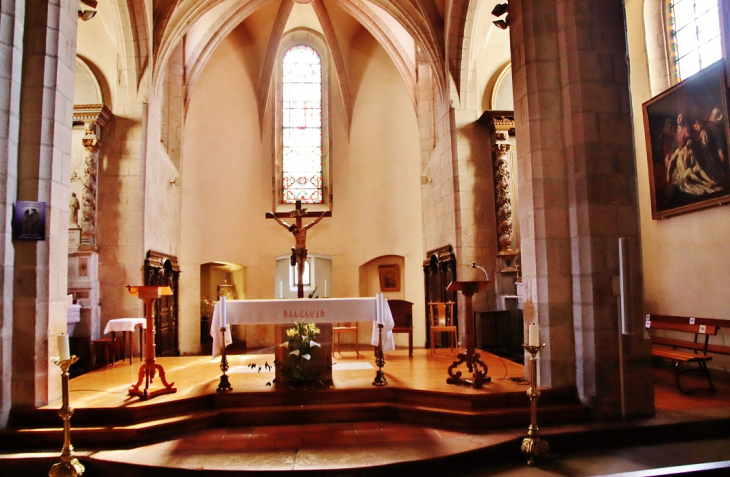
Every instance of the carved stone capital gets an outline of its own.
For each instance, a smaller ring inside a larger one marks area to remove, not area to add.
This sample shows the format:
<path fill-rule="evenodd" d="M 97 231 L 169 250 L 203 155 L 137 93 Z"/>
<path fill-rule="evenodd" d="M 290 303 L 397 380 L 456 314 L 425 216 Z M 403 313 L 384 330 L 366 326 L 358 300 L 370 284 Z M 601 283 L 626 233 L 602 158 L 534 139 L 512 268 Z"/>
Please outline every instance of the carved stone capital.
<path fill-rule="evenodd" d="M 85 150 L 90 153 L 98 153 L 99 149 L 99 144 L 98 140 L 96 136 L 92 136 L 88 137 L 85 136 L 82 140 L 83 145 Z"/>

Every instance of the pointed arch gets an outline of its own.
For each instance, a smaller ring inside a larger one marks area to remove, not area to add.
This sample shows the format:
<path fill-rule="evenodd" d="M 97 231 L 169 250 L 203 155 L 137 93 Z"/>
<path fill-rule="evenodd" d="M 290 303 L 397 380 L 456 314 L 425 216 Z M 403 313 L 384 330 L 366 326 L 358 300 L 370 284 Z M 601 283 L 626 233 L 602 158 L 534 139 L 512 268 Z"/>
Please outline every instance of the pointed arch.
<path fill-rule="evenodd" d="M 145 0 L 113 0 L 115 6 L 114 10 L 117 15 L 115 25 L 115 33 L 121 53 L 118 58 L 120 65 L 119 71 L 124 72 L 123 76 L 119 78 L 119 83 L 124 86 L 133 87 L 135 92 L 139 93 L 142 88 L 142 79 L 150 66 L 151 58 L 151 16 L 147 10 Z"/>

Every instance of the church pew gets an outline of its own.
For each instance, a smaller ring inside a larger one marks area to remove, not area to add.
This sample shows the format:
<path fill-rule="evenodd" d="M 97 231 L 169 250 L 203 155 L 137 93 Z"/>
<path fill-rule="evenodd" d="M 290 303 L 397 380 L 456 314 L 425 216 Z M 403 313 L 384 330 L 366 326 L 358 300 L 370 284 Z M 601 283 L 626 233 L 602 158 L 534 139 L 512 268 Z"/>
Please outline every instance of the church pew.
<path fill-rule="evenodd" d="M 680 380 L 680 364 L 694 362 L 698 364 L 700 372 L 706 376 L 709 386 L 706 390 L 715 391 L 706 363 L 712 359 L 707 352 L 717 352 L 730 355 L 730 347 L 709 344 L 709 337 L 717 334 L 720 325 L 725 326 L 727 321 L 715 319 L 646 314 L 646 328 L 683 333 L 693 336 L 692 340 L 674 337 L 672 338 L 652 336 L 652 344 L 661 346 L 652 346 L 652 356 L 670 359 L 674 362 L 677 386 L 682 392 L 687 393 L 699 390 L 705 390 L 705 388 L 686 390 L 681 387 Z M 690 349 L 692 352 L 682 351 L 678 348 Z M 698 341 L 701 335 L 703 339 Z"/>

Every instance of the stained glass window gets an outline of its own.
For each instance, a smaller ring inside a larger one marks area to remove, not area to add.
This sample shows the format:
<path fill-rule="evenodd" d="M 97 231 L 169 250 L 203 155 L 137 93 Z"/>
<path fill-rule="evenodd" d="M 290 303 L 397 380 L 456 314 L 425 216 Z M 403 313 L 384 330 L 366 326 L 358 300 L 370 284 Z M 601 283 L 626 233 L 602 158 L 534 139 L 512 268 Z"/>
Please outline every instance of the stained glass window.
<path fill-rule="evenodd" d="M 309 204 L 322 203 L 322 168 L 322 66 L 319 54 L 312 48 L 306 45 L 296 45 L 285 52 L 283 59 L 283 73 L 282 82 L 283 88 L 282 127 L 282 173 L 283 203 L 294 203 L 298 200 Z"/>
<path fill-rule="evenodd" d="M 720 21 L 717 0 L 670 0 L 670 27 L 676 78 L 679 81 L 687 78 L 720 59 L 722 55 L 720 28 Z"/>

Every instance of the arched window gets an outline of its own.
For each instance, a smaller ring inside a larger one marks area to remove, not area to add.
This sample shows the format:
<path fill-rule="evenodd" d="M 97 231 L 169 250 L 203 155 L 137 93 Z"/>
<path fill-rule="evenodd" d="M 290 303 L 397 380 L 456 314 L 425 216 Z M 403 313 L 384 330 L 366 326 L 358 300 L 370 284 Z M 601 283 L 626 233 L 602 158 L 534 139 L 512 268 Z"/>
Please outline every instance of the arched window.
<path fill-rule="evenodd" d="M 275 108 L 273 112 L 272 131 L 273 147 L 272 152 L 273 206 L 276 212 L 291 211 L 296 200 L 308 205 L 310 213 L 331 210 L 333 201 L 330 157 L 331 143 L 329 90 L 330 86 L 328 49 L 323 35 L 308 28 L 295 28 L 283 34 L 276 55 L 274 77 Z"/>
<path fill-rule="evenodd" d="M 669 0 L 669 26 L 671 53 L 676 81 L 680 81 L 689 77 L 718 60 L 722 58 L 720 18 L 717 0 Z"/>
<path fill-rule="evenodd" d="M 318 52 L 308 45 L 298 44 L 285 51 L 282 61 L 282 151 L 282 203 L 294 203 L 299 199 L 302 203 L 317 204 L 323 203 L 323 175 L 322 62 Z"/>

